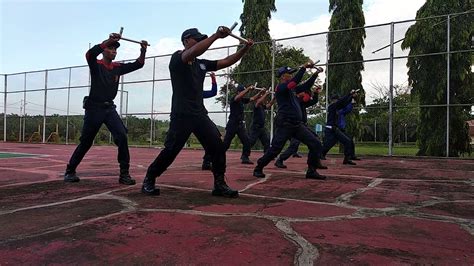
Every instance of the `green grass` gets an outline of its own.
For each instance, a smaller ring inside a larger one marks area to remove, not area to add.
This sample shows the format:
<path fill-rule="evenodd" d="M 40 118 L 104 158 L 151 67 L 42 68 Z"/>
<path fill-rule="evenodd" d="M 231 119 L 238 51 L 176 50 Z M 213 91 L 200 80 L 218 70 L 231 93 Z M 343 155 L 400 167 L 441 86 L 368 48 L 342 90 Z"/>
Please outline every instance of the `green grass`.
<path fill-rule="evenodd" d="M 376 142 L 364 142 L 360 143 L 356 143 L 356 155 L 371 155 L 384 156 L 388 155 L 388 143 Z M 400 144 L 396 143 L 393 148 L 392 153 L 395 156 L 416 156 L 418 149 L 415 143 Z M 237 142 L 233 142 L 229 150 L 242 150 L 242 145 Z M 339 145 L 337 145 L 329 151 L 329 154 L 339 154 Z M 202 146 L 198 143 L 193 143 L 187 148 L 198 149 L 202 149 Z M 308 152 L 308 147 L 302 144 L 299 148 L 299 152 L 304 153 Z M 474 152 L 470 155 L 466 155 L 459 157 L 465 159 L 474 159 Z M 283 150 L 287 148 L 289 143 L 288 141 Z M 159 146 L 163 147 L 163 145 L 155 145 Z"/>

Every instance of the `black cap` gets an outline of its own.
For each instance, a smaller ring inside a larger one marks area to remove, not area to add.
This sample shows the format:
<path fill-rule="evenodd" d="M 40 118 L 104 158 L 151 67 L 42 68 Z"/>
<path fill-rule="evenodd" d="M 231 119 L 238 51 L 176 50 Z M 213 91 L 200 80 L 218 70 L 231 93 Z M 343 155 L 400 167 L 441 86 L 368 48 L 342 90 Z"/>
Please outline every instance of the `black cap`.
<path fill-rule="evenodd" d="M 108 47 L 112 47 L 116 48 L 116 49 L 120 47 L 120 43 L 118 42 L 114 42 L 109 45 L 108 46 Z"/>
<path fill-rule="evenodd" d="M 278 70 L 278 77 L 280 77 L 284 74 L 286 73 L 290 73 L 290 74 L 295 72 L 298 70 L 289 67 L 287 66 L 283 66 L 285 67 L 280 67 Z"/>
<path fill-rule="evenodd" d="M 244 85 L 240 84 L 239 84 L 236 89 L 237 89 L 238 92 L 240 92 L 244 90 L 245 90 L 245 89 Z"/>
<path fill-rule="evenodd" d="M 197 28 L 191 28 L 186 30 L 182 33 L 181 40 L 183 43 L 185 39 L 193 37 L 192 38 L 198 41 L 201 41 L 207 38 L 208 38 L 208 36 L 204 34 L 201 34 Z"/>

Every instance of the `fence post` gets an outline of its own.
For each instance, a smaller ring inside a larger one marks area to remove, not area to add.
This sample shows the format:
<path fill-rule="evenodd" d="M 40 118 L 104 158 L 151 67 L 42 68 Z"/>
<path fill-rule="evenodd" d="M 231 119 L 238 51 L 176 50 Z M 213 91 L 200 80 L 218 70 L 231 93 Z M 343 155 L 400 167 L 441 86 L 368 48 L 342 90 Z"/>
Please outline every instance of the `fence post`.
<path fill-rule="evenodd" d="M 272 73 L 272 81 L 271 85 L 272 87 L 271 91 L 275 92 L 274 91 L 275 87 L 275 60 L 276 46 L 276 42 L 273 38 L 272 41 L 272 65 L 271 69 Z M 274 111 L 274 105 L 271 106 L 270 119 L 270 142 L 272 141 L 273 137 L 274 121 L 273 117 Z M 272 100 L 274 96 L 275 97 L 274 93 L 273 95 L 272 93 Z"/>
<path fill-rule="evenodd" d="M 230 67 L 227 67 L 226 72 L 227 72 L 226 79 L 226 91 L 225 108 L 225 118 L 224 125 L 226 125 L 228 116 L 228 110 L 229 86 L 229 85 Z M 228 47 L 227 50 L 227 56 L 231 55 L 230 54 L 230 47 Z"/>
<path fill-rule="evenodd" d="M 120 99 L 120 107 L 119 112 L 121 113 L 119 113 L 121 120 L 123 117 L 122 118 L 123 106 L 123 93 L 124 87 L 123 89 L 124 85 L 124 75 L 122 75 L 121 78 L 121 82 Z"/>
<path fill-rule="evenodd" d="M 46 143 L 46 120 L 47 102 L 47 88 L 48 74 L 48 70 L 46 70 L 45 73 L 45 86 L 44 99 L 43 116 L 43 126 L 42 139 L 42 143 Z"/>
<path fill-rule="evenodd" d="M 25 71 L 24 83 L 24 87 L 23 104 L 23 125 L 22 138 L 22 142 L 25 142 L 26 124 L 26 97 L 27 79 L 27 74 Z"/>
<path fill-rule="evenodd" d="M 67 104 L 67 108 L 66 125 L 66 139 L 65 141 L 66 145 L 70 143 L 68 141 L 69 137 L 69 122 L 70 104 L 70 94 L 71 80 L 71 76 L 72 68 L 69 68 L 69 72 L 68 89 Z"/>
<path fill-rule="evenodd" d="M 7 130 L 6 123 L 7 125 L 7 114 L 6 116 L 7 110 L 7 79 L 8 75 L 5 75 L 4 78 L 4 142 L 6 142 Z"/>
<path fill-rule="evenodd" d="M 390 74 L 389 85 L 389 140 L 388 155 L 391 156 L 393 155 L 393 149 L 392 151 L 393 145 L 393 79 L 394 65 L 393 67 L 394 61 L 394 24 L 392 21 L 390 29 L 390 70 L 389 76 Z"/>
<path fill-rule="evenodd" d="M 154 57 L 153 60 L 153 76 L 152 87 L 151 106 L 151 110 L 150 129 L 150 148 L 153 144 L 153 140 L 154 124 L 154 101 L 155 83 L 155 73 L 156 61 L 156 57 Z"/>
<path fill-rule="evenodd" d="M 329 31 L 326 35 L 326 58 L 327 56 L 326 63 L 326 86 L 325 91 L 326 89 L 325 110 L 325 122 L 327 122 L 328 113 L 327 110 L 329 103 L 329 93 L 328 95 L 329 89 L 328 91 L 329 85 Z"/>
<path fill-rule="evenodd" d="M 446 157 L 450 157 L 449 151 L 449 147 L 450 147 L 449 143 L 450 135 L 450 20 L 451 16 L 449 14 L 447 17 L 447 85 L 446 89 L 447 93 L 447 108 L 446 129 Z"/>

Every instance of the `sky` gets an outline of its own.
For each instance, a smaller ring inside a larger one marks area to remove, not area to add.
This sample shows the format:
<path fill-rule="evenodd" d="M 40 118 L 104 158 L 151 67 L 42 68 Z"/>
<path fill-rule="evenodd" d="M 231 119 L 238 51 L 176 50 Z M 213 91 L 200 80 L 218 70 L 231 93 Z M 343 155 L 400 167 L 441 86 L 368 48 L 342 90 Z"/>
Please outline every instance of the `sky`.
<path fill-rule="evenodd" d="M 235 0 L 155 0 L 135 1 L 127 0 L 105 1 L 81 0 L 0 0 L 1 32 L 1 57 L 0 74 L 4 74 L 81 65 L 85 64 L 84 54 L 89 46 L 100 42 L 107 38 L 109 33 L 119 31 L 120 27 L 124 27 L 124 37 L 140 40 L 144 39 L 152 44 L 147 56 L 174 52 L 180 46 L 179 39 L 182 32 L 185 28 L 196 27 L 206 33 L 212 33 L 220 25 L 230 25 L 235 21 L 240 22 L 239 18 L 243 8 L 243 1 Z M 328 0 L 276 0 L 277 12 L 273 13 L 270 23 L 270 33 L 273 38 L 293 36 L 305 33 L 312 33 L 327 30 L 329 23 Z M 367 25 L 397 20 L 414 18 L 417 10 L 424 2 L 419 0 L 365 0 L 364 8 Z M 119 52 L 117 59 L 123 59 L 128 55 Z M 126 47 L 134 47 L 132 43 Z M 177 43 L 178 47 L 172 45 Z"/>
<path fill-rule="evenodd" d="M 99 43 L 106 39 L 111 32 L 118 32 L 120 27 L 124 27 L 123 36 L 132 39 L 148 41 L 151 45 L 148 49 L 147 56 L 170 54 L 183 47 L 180 41 L 181 34 L 186 28 L 197 27 L 204 33 L 211 34 L 221 25 L 229 26 L 236 22 L 241 23 L 239 18 L 244 4 L 239 0 L 154 0 L 121 0 L 111 1 L 79 0 L 0 0 L 0 18 L 1 24 L 0 39 L 0 74 L 9 74 L 40 70 L 86 65 L 84 54 L 90 46 Z M 269 22 L 270 34 L 273 39 L 285 38 L 327 31 L 331 15 L 328 10 L 329 0 L 276 0 L 276 11 Z M 366 25 L 372 25 L 404 20 L 414 19 L 417 11 L 426 0 L 365 0 L 363 6 Z M 135 84 L 127 85 L 127 112 L 135 114 L 150 112 L 151 108 L 158 112 L 170 112 L 171 90 L 169 82 L 157 82 L 158 92 L 152 97 L 151 83 Z M 368 93 L 367 103 L 379 95 L 373 88 L 374 84 L 388 85 L 389 75 L 389 65 L 388 61 L 366 63 L 363 75 L 363 85 Z M 389 56 L 388 48 L 374 55 L 372 51 L 389 44 L 390 30 L 389 25 L 366 29 L 367 37 L 365 41 L 364 59 L 373 59 Z M 314 60 L 326 61 L 325 34 L 309 37 L 286 40 L 279 43 L 304 49 L 304 53 Z M 25 83 L 28 88 L 38 86 L 43 89 L 44 74 L 30 74 L 25 82 L 21 78 L 22 74 L 8 80 L 8 88 L 17 87 L 22 90 Z M 58 92 L 48 93 L 48 114 L 65 112 L 66 94 Z M 122 41 L 116 60 L 134 59 L 139 55 L 139 45 Z M 128 82 L 153 78 L 152 68 L 153 62 L 147 61 L 143 69 L 124 76 Z M 407 84 L 406 60 L 397 60 L 394 64 L 394 84 Z M 27 94 L 29 110 L 41 113 L 44 97 L 40 92 Z M 81 99 L 88 91 L 84 89 L 74 90 L 73 99 L 70 104 L 72 113 L 82 114 Z M 48 87 L 64 86 L 68 73 L 58 71 L 49 73 Z M 167 66 L 170 57 L 157 58 L 156 79 L 165 79 L 169 77 Z M 18 112 L 22 97 L 19 92 L 8 95 L 7 113 Z M 88 71 L 86 67 L 73 72 L 72 85 L 84 85 L 75 81 L 80 79 L 86 83 L 88 79 Z M 204 58 L 217 59 L 227 56 L 227 49 L 204 53 Z M 396 24 L 395 40 L 403 38 L 405 31 L 412 23 Z M 238 44 L 237 40 L 229 37 L 215 42 L 212 47 L 219 47 Z M 221 111 L 221 107 L 212 99 L 206 99 L 205 104 L 208 111 Z M 395 55 L 406 55 L 408 51 L 402 51 L 399 43 L 395 48 Z M 225 124 L 225 117 L 221 115 L 213 118 L 219 124 Z M 219 86 L 226 81 L 221 76 L 218 80 Z M 211 85 L 206 78 L 205 88 Z M 118 95 L 115 101 L 123 101 Z M 323 72 L 321 79 L 325 77 Z"/>

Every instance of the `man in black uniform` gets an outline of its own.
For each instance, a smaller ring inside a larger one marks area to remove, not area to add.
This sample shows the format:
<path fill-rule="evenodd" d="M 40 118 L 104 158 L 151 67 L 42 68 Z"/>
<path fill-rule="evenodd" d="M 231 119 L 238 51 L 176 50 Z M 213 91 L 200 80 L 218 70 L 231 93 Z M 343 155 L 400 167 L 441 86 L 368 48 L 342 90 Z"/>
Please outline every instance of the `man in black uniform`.
<path fill-rule="evenodd" d="M 339 141 L 344 147 L 344 157 L 343 164 L 356 165 L 352 160 L 352 156 L 355 156 L 353 152 L 354 151 L 353 142 L 344 132 L 340 130 L 337 123 L 338 121 L 338 111 L 344 108 L 351 103 L 353 98 L 357 97 L 357 93 L 354 89 L 351 93 L 341 98 L 336 95 L 331 96 L 331 103 L 328 107 L 328 113 L 326 125 L 324 131 L 324 144 L 322 152 L 321 158 L 325 158 L 326 155 L 333 146 Z"/>
<path fill-rule="evenodd" d="M 228 150 L 235 135 L 237 135 L 243 146 L 241 157 L 241 164 L 253 164 L 249 158 L 251 148 L 248 137 L 244 117 L 244 104 L 248 104 L 250 101 L 250 97 L 245 97 L 247 93 L 254 89 L 252 85 L 246 88 L 243 85 L 239 84 L 236 89 L 237 89 L 237 94 L 232 99 L 230 103 L 230 112 L 229 119 L 226 125 L 226 131 L 223 142 L 225 151 Z M 205 152 L 203 159 L 202 170 L 211 170 L 212 168 L 211 157 L 209 153 Z"/>
<path fill-rule="evenodd" d="M 174 160 L 183 147 L 192 132 L 211 156 L 214 179 L 214 188 L 211 194 L 215 196 L 238 197 L 238 191 L 230 189 L 224 179 L 226 163 L 225 149 L 216 125 L 211 121 L 203 104 L 203 82 L 207 71 L 215 71 L 229 66 L 237 62 L 253 45 L 253 41 L 249 40 L 243 47 L 235 53 L 221 60 L 212 60 L 198 59 L 217 39 L 227 37 L 231 30 L 226 27 L 220 27 L 212 36 L 203 35 L 195 28 L 189 29 L 183 32 L 181 39 L 185 49 L 181 51 L 177 51 L 172 55 L 169 66 L 173 91 L 170 121 L 170 127 L 167 134 L 164 148 L 148 168 L 142 187 L 142 192 L 149 195 L 158 195 L 160 191 L 155 185 L 156 178 L 161 175 Z"/>
<path fill-rule="evenodd" d="M 117 94 L 120 76 L 136 70 L 142 68 L 144 64 L 146 49 L 148 44 L 145 40 L 141 42 L 141 52 L 139 57 L 135 62 L 129 63 L 120 63 L 112 62 L 115 58 L 117 53 L 116 49 L 120 46 L 120 34 L 112 33 L 109 38 L 100 44 L 93 46 L 86 54 L 86 58 L 89 66 L 91 77 L 91 85 L 89 96 L 84 98 L 83 106 L 85 110 L 84 121 L 79 144 L 72 155 L 67 166 L 64 178 L 64 182 L 79 182 L 80 180 L 76 173 L 76 169 L 87 152 L 91 148 L 94 139 L 102 124 L 105 124 L 113 136 L 114 142 L 118 147 L 118 160 L 120 167 L 119 183 L 127 185 L 134 185 L 136 181 L 130 177 L 129 170 L 130 156 L 129 154 L 127 136 L 127 130 L 117 112 L 116 111 L 116 106 L 113 101 Z M 103 57 L 102 60 L 97 60 L 97 56 L 102 53 Z"/>
<path fill-rule="evenodd" d="M 287 67 L 281 67 L 278 71 L 278 76 L 280 79 L 280 83 L 275 90 L 275 95 L 278 105 L 278 113 L 275 119 L 276 129 L 274 137 L 270 148 L 257 162 L 253 175 L 259 178 L 264 178 L 263 168 L 280 153 L 287 140 L 293 137 L 299 140 L 308 146 L 309 150 L 307 163 L 308 167 L 306 174 L 306 178 L 311 179 L 325 179 L 326 177 L 319 174 L 316 170 L 320 151 L 322 147 L 320 142 L 313 132 L 303 124 L 301 107 L 295 93 L 299 93 L 302 91 L 296 90 L 299 87 L 303 92 L 303 89 L 313 85 L 314 81 L 310 83 L 306 84 L 309 80 L 302 85 L 298 86 L 307 68 L 314 68 L 313 62 L 308 62 L 300 68 L 294 76 L 290 75 L 297 70 Z"/>
<path fill-rule="evenodd" d="M 303 124 L 307 126 L 307 108 L 314 105 L 318 102 L 318 95 L 322 87 L 316 86 L 314 91 L 309 90 L 298 93 L 297 96 L 299 100 L 303 119 L 302 120 Z M 291 138 L 290 143 L 287 149 L 283 152 L 279 156 L 274 165 L 279 168 L 288 168 L 283 162 L 287 160 L 291 156 L 297 153 L 300 144 L 299 140 L 295 138 Z M 322 166 L 318 157 L 318 168 L 323 169 L 327 169 L 327 167 Z M 319 136 L 308 127 L 318 138 L 319 140 Z M 317 76 L 316 74 L 312 76 Z M 312 79 L 308 80 L 309 81 Z"/>
<path fill-rule="evenodd" d="M 269 110 L 274 103 L 275 103 L 276 99 L 275 97 L 267 103 L 265 103 L 267 96 L 271 93 L 267 90 L 263 90 L 258 94 L 256 96 L 255 103 L 253 109 L 253 118 L 250 130 L 250 134 L 249 139 L 250 145 L 252 148 L 259 139 L 263 146 L 263 150 L 264 154 L 270 147 L 270 142 L 269 135 L 265 128 L 265 110 Z"/>

